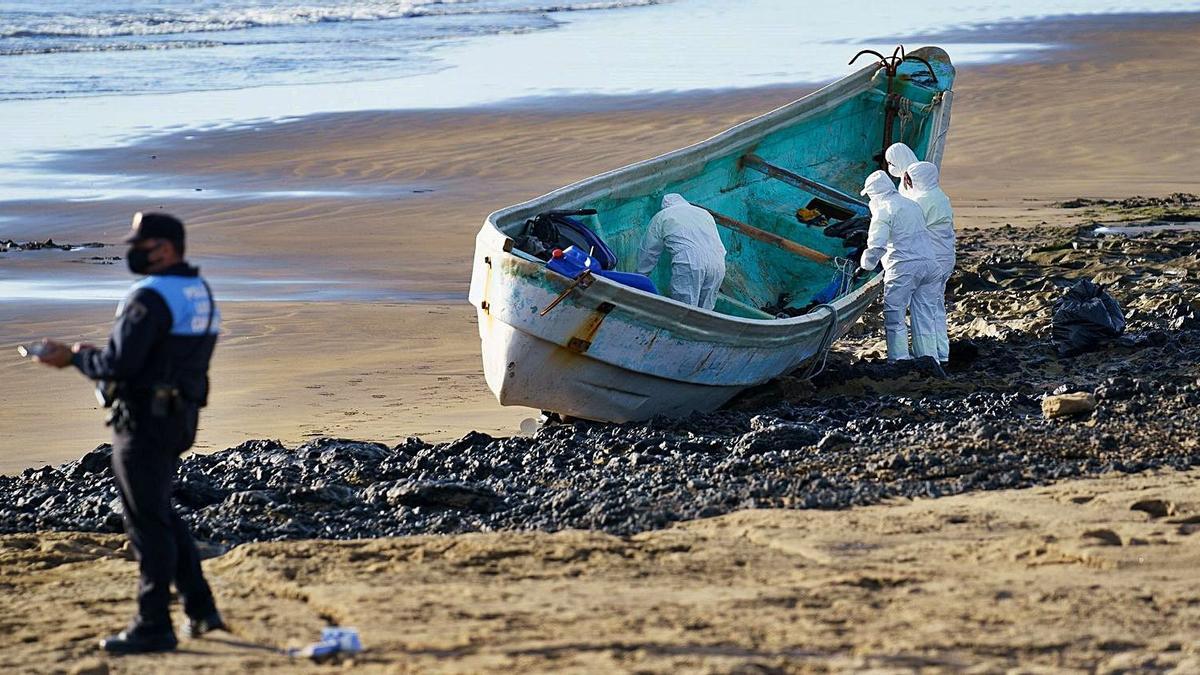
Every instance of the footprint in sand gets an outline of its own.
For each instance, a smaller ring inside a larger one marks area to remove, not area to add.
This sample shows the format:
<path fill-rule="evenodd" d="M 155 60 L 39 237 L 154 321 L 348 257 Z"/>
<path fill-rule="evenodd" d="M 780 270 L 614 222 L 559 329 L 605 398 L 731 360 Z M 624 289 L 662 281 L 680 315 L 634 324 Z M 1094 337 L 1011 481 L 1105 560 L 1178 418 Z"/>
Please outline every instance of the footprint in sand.
<path fill-rule="evenodd" d="M 1141 511 L 1146 513 L 1152 518 L 1160 518 L 1175 515 L 1176 511 L 1175 505 L 1171 502 L 1160 499 L 1145 499 L 1135 502 L 1130 506 L 1130 510 Z"/>
<path fill-rule="evenodd" d="M 1119 534 L 1109 528 L 1091 530 L 1084 532 L 1082 536 L 1085 540 L 1090 540 L 1094 543 L 1102 545 L 1122 546 L 1122 539 Z"/>

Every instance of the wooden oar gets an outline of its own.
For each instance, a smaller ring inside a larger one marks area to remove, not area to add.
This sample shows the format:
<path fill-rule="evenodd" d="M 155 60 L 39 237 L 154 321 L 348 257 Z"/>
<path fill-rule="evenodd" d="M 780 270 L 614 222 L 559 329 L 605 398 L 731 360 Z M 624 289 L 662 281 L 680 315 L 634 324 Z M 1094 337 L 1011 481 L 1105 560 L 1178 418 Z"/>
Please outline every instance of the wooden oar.
<path fill-rule="evenodd" d="M 861 200 L 775 165 L 754 154 L 746 154 L 741 160 L 743 166 L 759 172 L 771 178 L 777 179 L 796 187 L 815 194 L 819 194 L 850 206 L 852 211 L 857 211 L 866 207 L 866 203 Z"/>
<path fill-rule="evenodd" d="M 804 246 L 778 235 L 726 216 L 706 207 L 701 206 L 713 216 L 717 223 L 729 228 L 740 232 L 752 238 L 777 247 L 792 253 L 820 263 L 826 263 L 831 261 L 832 257 L 828 255 Z"/>
<path fill-rule="evenodd" d="M 581 275 L 574 280 L 543 309 L 539 312 L 539 316 L 543 317 L 552 310 L 577 287 L 585 289 L 589 287 L 594 280 L 590 271 L 584 271 Z"/>

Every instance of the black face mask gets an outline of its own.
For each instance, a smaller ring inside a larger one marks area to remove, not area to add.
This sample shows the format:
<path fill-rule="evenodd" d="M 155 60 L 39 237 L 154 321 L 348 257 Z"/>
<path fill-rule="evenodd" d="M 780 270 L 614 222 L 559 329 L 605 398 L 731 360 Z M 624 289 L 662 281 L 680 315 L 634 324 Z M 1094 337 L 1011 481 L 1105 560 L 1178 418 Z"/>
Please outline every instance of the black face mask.
<path fill-rule="evenodd" d="M 150 259 L 150 254 L 153 249 L 147 250 L 130 247 L 126 253 L 126 257 L 128 268 L 133 274 L 140 275 L 145 275 L 148 271 L 151 265 Z"/>

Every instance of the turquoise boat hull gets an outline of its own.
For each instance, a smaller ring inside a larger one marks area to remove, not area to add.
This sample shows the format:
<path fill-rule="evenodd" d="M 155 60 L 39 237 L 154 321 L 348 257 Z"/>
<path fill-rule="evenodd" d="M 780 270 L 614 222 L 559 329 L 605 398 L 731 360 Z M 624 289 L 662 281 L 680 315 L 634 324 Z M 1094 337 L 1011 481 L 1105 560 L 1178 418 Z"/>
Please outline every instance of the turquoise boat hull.
<path fill-rule="evenodd" d="M 818 198 L 837 203 L 821 189 L 801 187 L 746 166 L 751 155 L 845 195 L 857 195 L 864 178 L 875 169 L 882 143 L 888 85 L 886 73 L 874 64 L 785 106 L 691 146 L 569 185 L 537 198 L 490 214 L 477 236 L 469 299 L 477 311 L 486 381 L 501 404 L 527 406 L 579 418 L 620 422 L 714 410 L 742 390 L 798 369 L 844 333 L 880 294 L 881 278 L 867 278 L 837 300 L 800 317 L 776 318 L 762 310 L 786 292 L 800 307 L 829 282 L 837 269 L 727 227 L 720 230 L 727 252 L 727 275 L 715 310 L 704 310 L 596 277 L 585 286 L 547 269 L 544 262 L 513 246 L 528 219 L 547 210 L 593 208 L 598 213 L 586 221 L 617 254 L 619 271 L 632 271 L 641 238 L 664 193 L 674 192 L 724 215 L 829 256 L 848 256 L 843 242 L 797 220 L 795 212 Z M 912 53 L 930 63 L 938 82 L 921 73 L 926 67 L 910 60 L 901 66 L 892 91 L 907 100 L 904 120 L 893 123 L 892 138 L 908 143 L 921 158 L 940 164 L 950 117 L 954 69 L 946 52 L 930 46 Z M 669 260 L 664 259 L 651 275 L 659 289 L 669 287 Z"/>

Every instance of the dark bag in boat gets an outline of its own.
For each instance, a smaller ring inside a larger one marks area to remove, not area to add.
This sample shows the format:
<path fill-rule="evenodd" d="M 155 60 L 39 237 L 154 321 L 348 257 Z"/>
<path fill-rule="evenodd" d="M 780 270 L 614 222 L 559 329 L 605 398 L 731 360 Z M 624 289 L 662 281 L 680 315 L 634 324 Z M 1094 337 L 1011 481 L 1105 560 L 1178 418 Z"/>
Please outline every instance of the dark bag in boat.
<path fill-rule="evenodd" d="M 595 209 L 582 209 L 578 210 L 558 210 L 542 213 L 526 221 L 524 236 L 516 241 L 518 248 L 547 261 L 555 248 L 565 249 L 570 246 L 575 246 L 581 250 L 587 252 L 599 262 L 602 270 L 610 270 L 616 267 L 618 260 L 610 248 L 588 227 L 573 216 L 589 216 L 597 214 Z"/>
<path fill-rule="evenodd" d="M 1052 317 L 1052 340 L 1060 357 L 1069 357 L 1099 348 L 1123 334 L 1126 323 L 1121 307 L 1100 285 L 1088 280 L 1079 280 L 1054 305 Z"/>
<path fill-rule="evenodd" d="M 871 220 L 870 217 L 854 217 L 828 226 L 824 228 L 823 232 L 826 236 L 835 238 L 846 239 L 860 235 L 865 237 L 865 233 L 869 230 Z"/>

